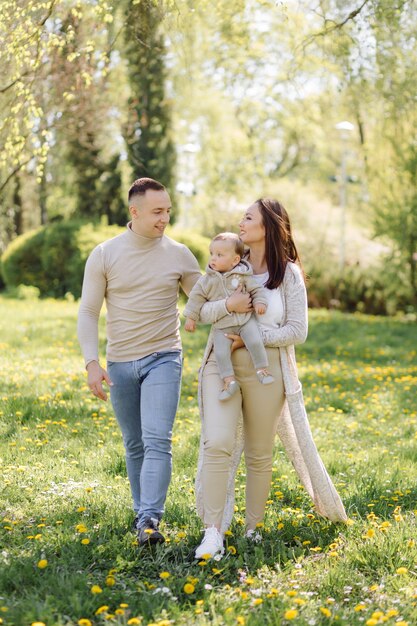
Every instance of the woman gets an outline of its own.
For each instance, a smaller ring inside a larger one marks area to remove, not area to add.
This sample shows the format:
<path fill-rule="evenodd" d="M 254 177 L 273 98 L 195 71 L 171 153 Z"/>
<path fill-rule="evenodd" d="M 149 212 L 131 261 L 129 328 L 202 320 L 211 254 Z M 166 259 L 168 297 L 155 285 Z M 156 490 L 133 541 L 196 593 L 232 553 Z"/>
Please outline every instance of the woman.
<path fill-rule="evenodd" d="M 212 338 L 210 334 L 200 373 L 200 409 L 202 421 L 202 432 L 196 486 L 197 509 L 205 525 L 205 535 L 195 554 L 196 558 L 223 553 L 223 534 L 230 524 L 234 509 L 234 479 L 241 455 L 244 450 L 246 466 L 246 537 L 256 540 L 262 539 L 254 530 L 263 519 L 271 481 L 274 438 L 277 431 L 300 479 L 313 501 L 317 512 L 333 521 L 345 521 L 347 517 L 342 503 L 316 449 L 308 423 L 296 367 L 294 345 L 305 341 L 307 334 L 307 300 L 304 279 L 287 212 L 277 200 L 260 199 L 250 206 L 240 224 L 240 237 L 249 249 L 247 259 L 253 267 L 255 277 L 268 289 L 268 310 L 259 320 L 264 343 L 267 349 L 271 375 L 275 378 L 275 384 L 266 386 L 260 384 L 251 365 L 250 357 L 239 336 L 231 336 L 233 365 L 241 391 L 223 404 L 217 399 L 222 386 L 212 348 Z M 236 293 L 225 300 L 204 304 L 201 321 L 212 323 L 233 312 L 241 312 L 251 308 L 247 294 Z"/>

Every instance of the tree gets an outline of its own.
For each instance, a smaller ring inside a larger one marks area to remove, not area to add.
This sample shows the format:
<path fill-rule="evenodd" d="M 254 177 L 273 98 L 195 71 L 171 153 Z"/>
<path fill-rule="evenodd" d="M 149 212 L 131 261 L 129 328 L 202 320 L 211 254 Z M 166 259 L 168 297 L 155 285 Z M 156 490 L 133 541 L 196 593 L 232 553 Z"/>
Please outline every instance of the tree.
<path fill-rule="evenodd" d="M 147 176 L 160 180 L 170 191 L 172 197 L 175 193 L 175 169 L 176 155 L 172 139 L 171 118 L 171 101 L 167 94 L 166 50 L 161 24 L 163 17 L 160 7 L 152 0 L 128 0 L 126 12 L 125 43 L 125 53 L 128 64 L 128 72 L 130 88 L 130 96 L 128 102 L 128 118 L 124 128 L 124 136 L 127 146 L 129 162 L 132 168 L 135 178 Z"/>

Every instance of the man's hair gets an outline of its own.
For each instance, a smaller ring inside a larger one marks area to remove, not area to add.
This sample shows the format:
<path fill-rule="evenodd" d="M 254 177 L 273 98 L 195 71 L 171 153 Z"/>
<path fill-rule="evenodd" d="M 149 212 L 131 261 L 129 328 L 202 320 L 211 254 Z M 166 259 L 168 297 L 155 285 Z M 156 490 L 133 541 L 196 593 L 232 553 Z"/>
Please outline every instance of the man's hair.
<path fill-rule="evenodd" d="M 224 232 L 220 233 L 213 238 L 212 241 L 227 241 L 231 242 L 234 246 L 234 250 L 236 254 L 242 257 L 244 253 L 244 243 L 237 234 L 230 232 Z"/>
<path fill-rule="evenodd" d="M 143 177 L 135 180 L 131 186 L 128 191 L 128 200 L 130 201 L 134 196 L 139 195 L 144 195 L 148 189 L 159 191 L 165 191 L 165 187 L 159 182 L 151 178 Z"/>

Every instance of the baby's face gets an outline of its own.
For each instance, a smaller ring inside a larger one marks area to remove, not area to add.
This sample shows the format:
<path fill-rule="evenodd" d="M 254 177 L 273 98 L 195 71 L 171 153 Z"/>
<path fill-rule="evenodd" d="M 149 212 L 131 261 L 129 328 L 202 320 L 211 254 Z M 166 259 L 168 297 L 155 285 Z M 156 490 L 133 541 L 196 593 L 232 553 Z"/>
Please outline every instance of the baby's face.
<path fill-rule="evenodd" d="M 218 240 L 211 242 L 209 252 L 210 250 L 210 267 L 216 271 L 221 272 L 225 272 L 231 270 L 234 266 L 238 264 L 240 260 L 240 256 L 236 254 L 233 242 L 222 240 Z"/>

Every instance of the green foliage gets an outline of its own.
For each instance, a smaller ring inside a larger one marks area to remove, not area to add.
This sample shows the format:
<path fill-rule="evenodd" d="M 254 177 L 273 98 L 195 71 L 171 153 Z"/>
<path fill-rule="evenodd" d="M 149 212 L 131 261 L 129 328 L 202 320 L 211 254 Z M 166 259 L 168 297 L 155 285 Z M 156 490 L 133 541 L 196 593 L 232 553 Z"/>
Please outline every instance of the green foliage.
<path fill-rule="evenodd" d="M 1 616 L 5 624 L 24 626 L 39 621 L 52 626 L 127 624 L 133 618 L 141 618 L 141 624 L 282 626 L 331 626 L 417 624 L 416 588 L 416 391 L 415 324 L 398 319 L 313 311 L 307 343 L 297 347 L 299 369 L 314 439 L 348 510 L 350 525 L 332 524 L 316 514 L 280 444 L 276 444 L 270 494 L 261 544 L 252 544 L 243 538 L 245 469 L 242 463 L 236 482 L 236 511 L 224 559 L 197 564 L 192 554 L 201 536 L 202 524 L 195 511 L 193 484 L 200 429 L 197 402 L 197 372 L 207 335 L 205 327 L 184 336 L 184 370 L 182 395 L 174 429 L 173 472 L 162 529 L 169 542 L 152 550 L 138 549 L 130 529 L 133 516 L 121 435 L 110 405 L 93 398 L 85 383 L 85 373 L 75 335 L 77 304 L 59 301 L 11 301 L 0 297 L 1 392 L 0 401 L 0 465 L 2 478 L 0 540 L 0 582 Z M 183 591 L 192 578 L 192 594 Z M 99 328 L 104 337 L 104 315 Z M 293 619 L 283 617 L 288 610 Z"/>
<path fill-rule="evenodd" d="M 21 284 L 34 286 L 38 288 L 42 296 L 62 297 L 71 292 L 76 298 L 80 297 L 85 262 L 92 249 L 101 242 L 120 233 L 120 228 L 97 224 L 87 224 L 77 221 L 68 221 L 55 223 L 24 235 L 15 239 L 9 246 L 2 257 L 2 273 L 7 287 L 16 287 Z"/>
<path fill-rule="evenodd" d="M 308 281 L 307 285 L 309 302 L 310 307 L 322 307 L 350 312 L 358 311 L 375 315 L 391 315 L 401 312 L 413 312 L 412 295 L 405 270 L 391 260 L 377 266 L 363 267 L 358 264 L 347 266 L 343 272 L 331 266 L 315 265 L 308 269 Z"/>
<path fill-rule="evenodd" d="M 182 230 L 175 229 L 168 231 L 168 235 L 178 242 L 182 243 L 188 247 L 194 255 L 199 263 L 200 266 L 203 270 L 208 263 L 210 239 L 192 231 Z"/>
<path fill-rule="evenodd" d="M 164 36 L 161 30 L 162 15 L 158 3 L 151 0 L 129 0 L 126 15 L 125 40 L 125 55 L 127 60 L 130 83 L 130 92 L 128 118 L 124 128 L 124 135 L 127 147 L 129 160 L 135 178 L 147 176 L 158 180 L 168 188 L 174 207 L 175 185 L 174 173 L 176 155 L 171 133 L 172 103 L 166 95 L 166 84 L 167 72 L 165 66 L 165 49 Z"/>
<path fill-rule="evenodd" d="M 89 223 L 78 221 L 62 221 L 38 229 L 16 238 L 9 246 L 2 257 L 2 274 L 6 285 L 9 289 L 24 285 L 35 286 L 42 296 L 61 298 L 70 293 L 77 299 L 81 294 L 81 290 L 85 263 L 89 254 L 96 245 L 123 232 L 122 228 L 105 224 Z M 173 231 L 171 237 L 189 247 L 203 268 L 207 264 L 209 240 L 200 235 L 189 232 Z"/>

